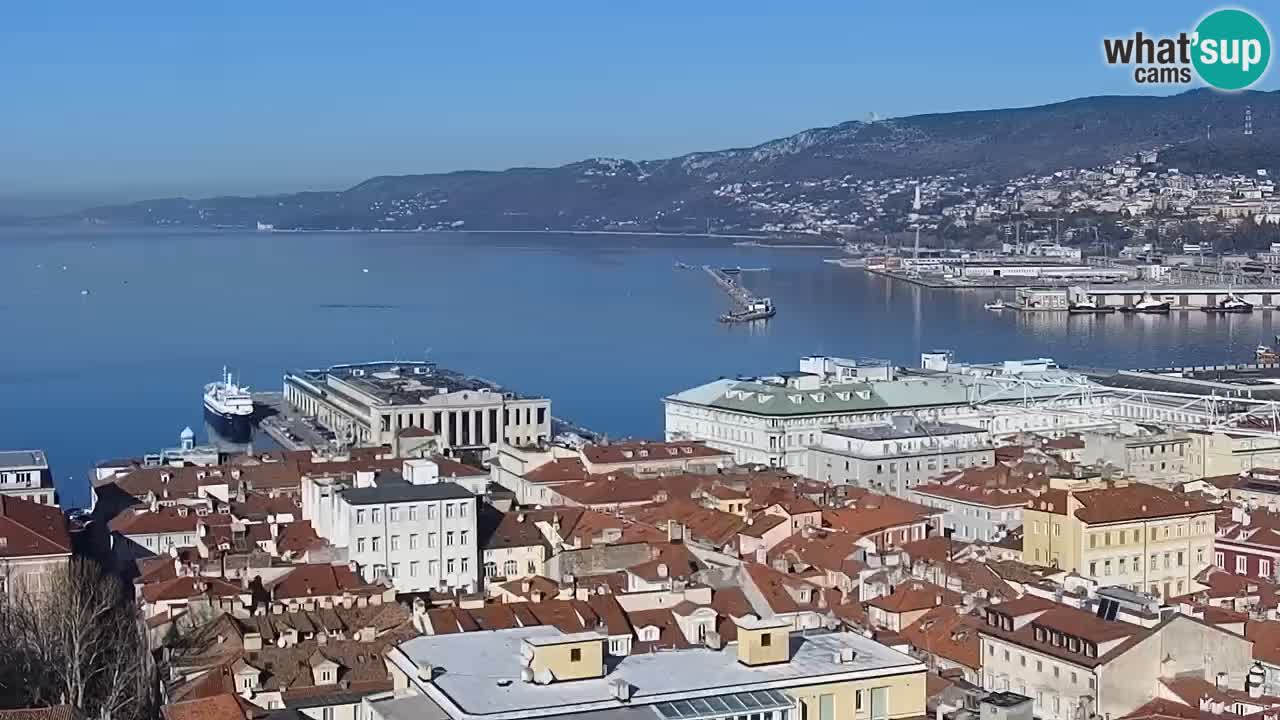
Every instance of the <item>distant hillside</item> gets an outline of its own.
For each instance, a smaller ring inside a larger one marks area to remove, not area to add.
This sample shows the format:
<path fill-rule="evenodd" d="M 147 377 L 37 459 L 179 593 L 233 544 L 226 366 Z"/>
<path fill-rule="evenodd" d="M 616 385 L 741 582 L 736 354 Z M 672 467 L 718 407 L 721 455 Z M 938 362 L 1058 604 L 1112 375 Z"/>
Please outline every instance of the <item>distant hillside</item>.
<path fill-rule="evenodd" d="M 976 181 L 999 181 L 1023 175 L 1100 164 L 1145 148 L 1167 147 L 1163 158 L 1185 171 L 1248 170 L 1280 160 L 1280 92 L 1225 94 L 1198 89 L 1171 97 L 1101 96 L 1027 108 L 922 115 L 867 123 L 855 121 L 807 131 L 752 147 L 698 153 L 662 160 L 591 159 L 555 168 L 515 168 L 499 172 L 466 171 L 440 174 L 375 177 L 342 192 L 312 192 L 278 196 L 164 199 L 89 209 L 76 216 L 101 222 L 253 227 L 258 221 L 284 229 L 458 227 L 493 229 L 594 229 L 703 230 L 709 225 L 724 230 L 767 223 L 769 211 L 729 204 L 714 191 L 725 184 L 784 180 L 874 179 L 962 173 Z M 1252 106 L 1256 134 L 1243 138 L 1240 125 L 1245 107 Z"/>

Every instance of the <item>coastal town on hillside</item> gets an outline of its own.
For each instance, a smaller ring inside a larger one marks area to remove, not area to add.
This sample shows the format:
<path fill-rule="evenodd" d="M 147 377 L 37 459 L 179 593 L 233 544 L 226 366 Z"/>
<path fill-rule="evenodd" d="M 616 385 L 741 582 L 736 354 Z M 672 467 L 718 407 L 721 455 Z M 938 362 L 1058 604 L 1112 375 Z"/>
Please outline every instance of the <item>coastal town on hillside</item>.
<path fill-rule="evenodd" d="M 609 440 L 554 418 L 551 398 L 520 395 L 423 362 L 357 363 L 285 374 L 282 392 L 251 396 L 256 433 L 274 439 L 244 446 L 200 445 L 188 428 L 173 448 L 102 461 L 91 471 L 91 507 L 63 509 L 51 478 L 58 459 L 33 448 L 0 451 L 0 685 L 18 676 L 29 695 L 0 715 L 5 720 L 155 715 L 170 720 L 445 720 L 541 718 L 552 720 L 900 720 L 929 717 L 957 720 L 1275 720 L 1280 711 L 1280 369 L 1273 365 L 1084 372 L 1041 358 L 975 364 L 939 350 L 911 366 L 815 355 L 763 376 L 714 379 L 663 397 L 664 437 Z M 229 377 L 206 395 L 206 413 L 230 413 L 243 399 Z"/>

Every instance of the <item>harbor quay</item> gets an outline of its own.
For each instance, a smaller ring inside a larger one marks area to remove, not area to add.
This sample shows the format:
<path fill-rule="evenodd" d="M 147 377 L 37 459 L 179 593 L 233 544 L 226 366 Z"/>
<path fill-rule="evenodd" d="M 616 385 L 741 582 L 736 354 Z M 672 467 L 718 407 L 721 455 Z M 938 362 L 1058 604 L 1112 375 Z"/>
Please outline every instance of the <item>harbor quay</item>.
<path fill-rule="evenodd" d="M 1128 283 L 1101 287 L 1018 287 L 1018 302 L 1007 307 L 1017 310 L 1044 311 L 1067 310 L 1070 302 L 1085 298 L 1102 308 L 1125 308 L 1135 306 L 1146 298 L 1168 304 L 1170 310 L 1198 310 L 1218 307 L 1231 298 L 1237 298 L 1257 309 L 1275 309 L 1280 302 L 1280 286 L 1239 288 L 1226 285 L 1186 286 L 1165 286 Z"/>

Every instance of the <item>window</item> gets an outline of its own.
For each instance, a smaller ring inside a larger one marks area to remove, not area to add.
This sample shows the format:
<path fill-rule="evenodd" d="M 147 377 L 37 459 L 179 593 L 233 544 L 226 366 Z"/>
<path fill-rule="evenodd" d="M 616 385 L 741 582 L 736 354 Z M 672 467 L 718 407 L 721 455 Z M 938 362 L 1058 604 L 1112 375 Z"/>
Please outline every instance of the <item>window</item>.
<path fill-rule="evenodd" d="M 855 691 L 855 711 L 859 711 L 863 710 L 863 691 L 859 689 Z"/>
<path fill-rule="evenodd" d="M 409 564 L 409 571 L 410 577 L 417 577 L 419 574 L 419 569 L 420 565 L 419 561 L 411 561 Z"/>
<path fill-rule="evenodd" d="M 468 516 L 468 510 L 469 504 L 466 502 L 462 502 L 458 504 L 458 510 L 459 516 L 464 518 Z"/>
<path fill-rule="evenodd" d="M 455 534 L 452 530 L 445 533 L 446 539 L 446 546 L 454 546 L 454 538 Z"/>
<path fill-rule="evenodd" d="M 763 633 L 761 636 L 761 647 L 770 647 L 772 643 L 772 637 L 771 633 Z"/>
<path fill-rule="evenodd" d="M 1184 552 L 1179 550 L 1176 554 L 1177 566 L 1179 567 L 1183 567 L 1185 563 L 1184 562 Z"/>
<path fill-rule="evenodd" d="M 370 512 L 370 518 L 372 523 L 376 525 L 381 522 L 381 510 L 378 508 L 373 508 Z"/>
<path fill-rule="evenodd" d="M 451 574 L 455 573 L 455 560 L 452 558 L 448 558 L 446 561 L 446 574 Z"/>
<path fill-rule="evenodd" d="M 379 551 L 380 538 L 377 536 L 373 536 L 370 538 L 371 542 L 371 548 L 374 553 Z"/>
<path fill-rule="evenodd" d="M 439 565 L 438 560 L 428 560 L 428 575 L 432 577 L 438 576 L 438 569 Z"/>
<path fill-rule="evenodd" d="M 465 557 L 460 559 L 460 571 L 465 574 L 465 573 L 469 572 L 469 558 Z"/>
<path fill-rule="evenodd" d="M 1259 559 L 1259 575 L 1264 578 L 1270 578 L 1272 573 L 1271 568 L 1271 561 L 1266 559 Z"/>
<path fill-rule="evenodd" d="M 437 545 L 437 533 L 429 533 L 428 535 L 427 548 L 435 548 Z"/>
<path fill-rule="evenodd" d="M 570 648 L 570 662 L 580 662 L 582 658 L 581 648 Z"/>
<path fill-rule="evenodd" d="M 426 507 L 426 517 L 428 520 L 432 520 L 436 518 L 437 513 L 435 504 L 428 504 Z"/>
<path fill-rule="evenodd" d="M 399 577 L 399 563 L 391 563 L 390 570 L 390 575 L 393 579 Z"/>
<path fill-rule="evenodd" d="M 454 503 L 446 503 L 444 506 L 444 518 L 450 518 L 454 517 Z"/>
<path fill-rule="evenodd" d="M 459 544 L 465 546 L 468 542 L 468 537 L 469 531 L 465 530 L 461 530 L 459 534 Z"/>
<path fill-rule="evenodd" d="M 1223 551 L 1215 551 L 1215 565 L 1221 568 L 1225 568 L 1225 557 Z"/>
<path fill-rule="evenodd" d="M 365 524 L 366 516 L 366 511 L 362 509 L 356 511 L 356 525 L 361 525 Z"/>
<path fill-rule="evenodd" d="M 409 549 L 414 550 L 418 549 L 419 542 L 419 538 L 418 534 L 414 533 L 409 535 Z"/>
<path fill-rule="evenodd" d="M 321 711 L 322 716 L 321 720 L 334 720 L 334 707 L 323 707 Z"/>
<path fill-rule="evenodd" d="M 1247 574 L 1248 570 L 1247 565 L 1247 556 L 1241 555 L 1236 556 L 1236 574 Z"/>
<path fill-rule="evenodd" d="M 418 505 L 411 505 L 408 509 L 408 520 L 412 522 L 418 520 Z"/>
<path fill-rule="evenodd" d="M 1092 577 L 1097 577 L 1098 574 L 1097 569 L 1097 561 L 1091 561 L 1089 565 L 1089 575 Z"/>
<path fill-rule="evenodd" d="M 389 549 L 392 551 L 397 551 L 399 548 L 399 535 L 391 535 L 389 539 Z"/>
<path fill-rule="evenodd" d="M 366 538 L 362 537 L 357 538 L 356 546 L 357 552 L 362 553 L 366 551 Z"/>
<path fill-rule="evenodd" d="M 504 575 L 509 578 L 515 576 L 518 572 L 518 564 L 516 560 L 507 560 L 504 564 L 503 568 L 504 570 Z"/>
<path fill-rule="evenodd" d="M 819 697 L 819 716 L 818 720 L 835 720 L 834 705 L 834 694 L 821 694 Z"/>
<path fill-rule="evenodd" d="M 397 507 L 391 507 L 388 511 L 388 522 L 394 523 L 399 521 L 399 512 Z"/>

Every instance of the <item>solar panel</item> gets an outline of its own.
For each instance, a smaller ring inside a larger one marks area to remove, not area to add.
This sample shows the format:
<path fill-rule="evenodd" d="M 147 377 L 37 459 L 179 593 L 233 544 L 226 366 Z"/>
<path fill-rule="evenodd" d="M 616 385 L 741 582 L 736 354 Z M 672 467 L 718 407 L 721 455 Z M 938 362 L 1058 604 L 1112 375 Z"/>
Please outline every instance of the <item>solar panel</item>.
<path fill-rule="evenodd" d="M 792 708 L 796 704 L 788 695 L 775 690 L 755 691 L 661 703 L 654 706 L 657 713 L 665 720 L 690 720 L 704 718 L 720 718 L 748 712 L 755 713 L 770 710 Z"/>

